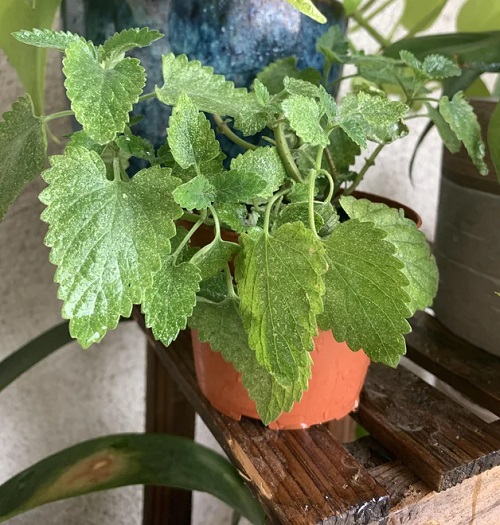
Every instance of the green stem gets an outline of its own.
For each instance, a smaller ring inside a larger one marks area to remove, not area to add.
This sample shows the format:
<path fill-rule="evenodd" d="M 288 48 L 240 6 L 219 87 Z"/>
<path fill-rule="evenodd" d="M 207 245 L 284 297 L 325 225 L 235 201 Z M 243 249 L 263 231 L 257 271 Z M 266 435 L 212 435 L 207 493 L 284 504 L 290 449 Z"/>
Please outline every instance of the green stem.
<path fill-rule="evenodd" d="M 72 110 L 66 110 L 58 112 L 52 114 L 41 117 L 44 122 L 49 122 L 49 121 L 68 116 L 70 116 L 74 115 L 74 111 Z"/>
<path fill-rule="evenodd" d="M 357 175 L 353 182 L 351 186 L 344 191 L 344 195 L 349 195 L 353 193 L 353 192 L 362 180 L 368 169 L 375 164 L 375 160 L 385 145 L 386 144 L 379 144 L 375 149 L 370 156 L 366 161 L 363 167 Z"/>
<path fill-rule="evenodd" d="M 268 235 L 269 231 L 269 227 L 271 211 L 275 202 L 280 198 L 290 191 L 290 188 L 285 188 L 274 194 L 272 198 L 268 203 L 266 209 L 264 223 L 264 230 Z"/>
<path fill-rule="evenodd" d="M 113 169 L 114 181 L 121 181 L 121 177 L 120 160 L 118 156 L 113 157 Z"/>
<path fill-rule="evenodd" d="M 368 0 L 368 2 L 359 9 L 359 12 L 364 14 L 368 10 L 379 0 Z"/>
<path fill-rule="evenodd" d="M 325 199 L 324 200 L 325 203 L 331 202 L 331 201 L 333 197 L 336 186 L 334 180 L 330 174 L 327 170 L 321 169 L 320 173 L 324 175 L 328 178 L 329 182 L 329 191 Z"/>
<path fill-rule="evenodd" d="M 390 42 L 384 37 L 373 27 L 369 23 L 361 14 L 357 13 L 353 13 L 352 17 L 358 24 L 360 26 L 374 39 L 380 44 L 380 46 L 384 48 L 389 46 Z"/>
<path fill-rule="evenodd" d="M 214 114 L 213 117 L 219 131 L 221 132 L 229 139 L 234 143 L 246 149 L 255 150 L 259 147 L 250 143 L 240 137 L 230 129 L 226 122 L 219 116 Z"/>
<path fill-rule="evenodd" d="M 338 175 L 334 160 L 328 148 L 325 148 L 324 152 L 329 168 L 329 173 L 331 176 L 334 182 L 334 190 L 336 190 L 338 185 Z"/>
<path fill-rule="evenodd" d="M 183 239 L 178 247 L 172 255 L 174 259 L 178 256 L 194 234 L 204 222 L 208 213 L 205 209 L 200 216 L 200 218 L 193 226 L 188 232 Z"/>
<path fill-rule="evenodd" d="M 226 283 L 227 291 L 229 296 L 237 298 L 237 295 L 234 289 L 233 278 L 231 274 L 230 269 L 228 264 L 227 263 L 224 269 Z"/>
<path fill-rule="evenodd" d="M 327 87 L 327 91 L 330 91 L 332 87 L 336 84 L 338 84 L 345 80 L 352 78 L 358 77 L 360 75 L 356 73 L 357 74 L 344 75 L 346 76 L 341 77 L 330 82 Z"/>
<path fill-rule="evenodd" d="M 138 102 L 138 103 L 151 99 L 156 98 L 156 92 L 153 92 L 146 94 L 139 97 Z"/>
<path fill-rule="evenodd" d="M 361 11 L 362 11 L 363 15 L 365 15 L 365 19 L 368 23 L 370 21 L 379 14 L 392 4 L 396 0 L 386 0 L 386 1 L 373 11 L 369 14 L 365 14 L 368 8 L 372 7 L 367 4 L 366 5 Z M 375 2 L 372 2 L 372 6 L 373 4 Z"/>
<path fill-rule="evenodd" d="M 417 101 L 430 102 L 439 103 L 440 101 L 439 99 L 428 97 L 415 97 L 417 98 L 413 98 L 412 101 Z"/>
<path fill-rule="evenodd" d="M 316 230 L 315 222 L 314 217 L 314 208 L 315 186 L 315 182 L 317 174 L 316 170 L 311 170 L 309 176 L 309 185 L 308 202 L 308 206 L 309 224 L 310 228 L 314 233 L 317 238 L 318 236 Z"/>
<path fill-rule="evenodd" d="M 216 235 L 217 238 L 220 238 L 221 234 L 220 221 L 218 217 L 217 213 L 213 206 L 209 205 L 209 209 L 213 217 L 215 225 Z"/>
<path fill-rule="evenodd" d="M 189 212 L 184 212 L 180 220 L 186 220 L 190 222 L 195 223 L 199 220 L 201 216 L 197 214 Z M 214 226 L 214 221 L 208 218 L 206 218 L 204 222 L 205 224 L 210 226 Z"/>
<path fill-rule="evenodd" d="M 284 127 L 284 123 L 279 123 L 275 128 L 275 133 L 276 145 L 278 153 L 287 173 L 291 178 L 297 182 L 302 183 L 303 181 L 302 177 L 294 160 L 293 159 L 285 134 Z"/>
<path fill-rule="evenodd" d="M 319 146 L 317 152 L 315 164 L 315 168 L 317 172 L 321 170 L 322 165 L 323 151 L 324 148 L 321 146 Z"/>

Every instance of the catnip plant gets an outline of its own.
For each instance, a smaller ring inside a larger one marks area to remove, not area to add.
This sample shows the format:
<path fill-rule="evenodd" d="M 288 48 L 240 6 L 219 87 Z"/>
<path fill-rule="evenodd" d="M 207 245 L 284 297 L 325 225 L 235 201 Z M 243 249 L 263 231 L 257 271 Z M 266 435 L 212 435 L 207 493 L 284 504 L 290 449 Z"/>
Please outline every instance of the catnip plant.
<path fill-rule="evenodd" d="M 49 226 L 45 242 L 51 248 L 50 261 L 55 264 L 63 317 L 70 320 L 71 335 L 85 348 L 99 341 L 139 304 L 154 336 L 168 346 L 187 325 L 193 329 L 242 374 L 242 379 L 264 423 L 270 423 L 299 400 L 308 385 L 312 363 L 310 355 L 318 330 L 329 330 L 354 351 L 363 350 L 371 360 L 395 367 L 405 352 L 404 334 L 411 330 L 407 319 L 432 303 L 438 281 L 436 265 L 423 233 L 399 210 L 355 196 L 354 192 L 384 146 L 407 135 L 406 118 L 424 116 L 436 124 L 446 145 L 455 149 L 462 141 L 481 172 L 485 172 L 484 149 L 476 117 L 461 92 L 435 101 L 429 91 L 441 80 L 461 74 L 460 67 L 448 58 L 431 54 L 421 61 L 405 50 L 397 59 L 351 51 L 343 33 L 333 27 L 318 41 L 317 50 L 324 55 L 324 71 L 299 70 L 293 57 L 272 63 L 257 76 L 251 90 L 238 88 L 208 67 L 183 55 L 163 57 L 163 85 L 143 95 L 147 75 L 138 60 L 125 55 L 132 49 L 153 44 L 162 34 L 144 27 L 121 31 L 99 46 L 68 32 L 45 30 L 18 31 L 14 37 L 27 44 L 61 50 L 69 110 L 50 115 L 36 115 L 29 95 L 19 98 L 0 125 L 0 218 L 25 185 L 44 169 L 50 121 L 72 114 L 83 128 L 71 134 L 63 154 L 50 157 L 50 167 L 41 173 L 47 185 L 39 197 L 46 207 L 41 217 Z M 157 148 L 133 132 L 132 108 L 153 98 L 172 107 L 164 144 Z M 339 81 L 328 83 L 330 69 L 335 63 L 355 65 L 357 78 L 351 91 L 338 102 L 331 95 Z M 245 150 L 234 158 L 226 158 L 209 118 L 218 130 Z M 214 231 L 205 247 L 195 247 L 191 239 L 199 229 Z M 127 170 L 131 156 L 143 160 L 148 166 L 130 177 Z M 385 86 L 398 86 L 400 96 L 388 97 Z M 357 171 L 354 166 L 363 151 L 368 156 Z M 229 241 L 223 230 L 238 234 Z M 250 139 L 259 133 L 260 143 Z"/>

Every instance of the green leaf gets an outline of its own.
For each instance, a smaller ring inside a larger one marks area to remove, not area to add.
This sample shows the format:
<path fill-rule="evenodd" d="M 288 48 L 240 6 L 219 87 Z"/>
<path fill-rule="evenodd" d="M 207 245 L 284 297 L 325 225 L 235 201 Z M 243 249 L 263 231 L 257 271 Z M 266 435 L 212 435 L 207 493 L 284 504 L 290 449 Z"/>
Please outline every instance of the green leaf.
<path fill-rule="evenodd" d="M 494 111 L 491 116 L 488 128 L 488 145 L 492 162 L 493 162 L 499 182 L 500 182 L 500 106 L 498 103 Z"/>
<path fill-rule="evenodd" d="M 429 117 L 436 127 L 444 144 L 448 150 L 452 153 L 458 153 L 461 147 L 461 142 L 455 133 L 450 126 L 445 120 L 439 111 L 435 108 L 429 104 L 427 107 Z"/>
<path fill-rule="evenodd" d="M 283 207 L 278 216 L 273 227 L 277 228 L 286 223 L 293 223 L 299 221 L 303 223 L 307 228 L 309 224 L 309 206 L 308 202 L 299 202 L 295 203 L 291 203 Z M 324 224 L 324 220 L 320 213 L 315 208 L 314 213 L 314 219 L 316 230 L 319 231 Z"/>
<path fill-rule="evenodd" d="M 296 383 L 289 388 L 282 387 L 265 368 L 258 363 L 254 352 L 248 344 L 248 337 L 245 331 L 241 315 L 239 311 L 237 299 L 233 296 L 226 298 L 223 302 L 216 304 L 199 300 L 196 306 L 189 325 L 198 331 L 200 341 L 209 343 L 212 350 L 220 352 L 225 360 L 233 364 L 234 368 L 242 374 L 242 383 L 248 391 L 250 398 L 255 400 L 257 411 L 264 424 L 267 425 L 278 418 L 282 411 L 290 411 L 295 401 L 300 401 L 303 389 L 300 384 Z"/>
<path fill-rule="evenodd" d="M 170 252 L 170 240 L 175 234 L 174 220 L 182 216 L 182 210 L 173 200 L 171 194 L 180 181 L 169 175 L 171 170 L 157 167 L 142 170 L 129 181 L 107 180 L 105 164 L 96 153 L 82 148 L 70 148 L 65 155 L 50 158 L 52 167 L 42 174 L 49 186 L 40 194 L 40 199 L 47 207 L 41 218 L 50 225 L 45 242 L 51 248 L 50 261 L 58 266 L 54 280 L 60 284 L 58 295 L 64 302 L 62 313 L 64 318 L 70 319 L 71 334 L 85 347 L 101 340 L 107 331 L 116 327 L 120 316 L 130 317 L 132 305 L 141 303 L 144 290 L 152 284 L 154 275 L 161 267 L 161 254 Z"/>
<path fill-rule="evenodd" d="M 250 93 L 244 88 L 235 88 L 233 82 L 226 81 L 224 77 L 213 73 L 213 68 L 201 65 L 199 61 L 189 61 L 185 55 L 177 56 L 170 54 L 163 57 L 163 69 L 164 85 L 160 88 L 156 87 L 156 93 L 159 100 L 168 105 L 176 105 L 180 96 L 185 92 L 200 111 L 221 115 L 228 115 L 235 119 L 234 126 L 247 135 L 252 135 L 263 129 L 267 123 L 268 117 L 267 111 L 261 106 L 254 93 Z"/>
<path fill-rule="evenodd" d="M 31 94 L 36 113 L 41 116 L 44 112 L 45 78 L 47 50 L 35 47 L 28 47 L 15 39 L 12 33 L 19 30 L 29 28 L 51 28 L 61 0 L 45 0 L 36 2 L 35 6 L 18 0 L 1 0 L 0 5 L 0 47 L 6 54 L 11 64 L 15 69 L 27 93 Z"/>
<path fill-rule="evenodd" d="M 326 290 L 324 298 L 324 313 L 318 318 L 320 329 L 325 330 L 331 329 L 336 340 L 340 342 L 345 341 L 354 352 L 362 348 L 371 360 L 395 367 L 406 350 L 403 334 L 410 331 L 410 326 L 405 318 L 411 316 L 407 304 L 409 298 L 405 290 L 408 282 L 402 271 L 403 263 L 395 257 L 395 248 L 385 240 L 385 232 L 375 227 L 372 223 L 351 219 L 339 225 L 324 244 L 328 261 L 328 271 L 325 276 Z"/>
<path fill-rule="evenodd" d="M 246 220 L 248 213 L 247 209 L 245 205 L 226 203 L 228 204 L 217 204 L 214 206 L 221 222 L 232 230 L 239 233 L 244 232 L 247 228 Z"/>
<path fill-rule="evenodd" d="M 223 171 L 211 178 L 210 181 L 215 189 L 215 202 L 220 203 L 229 203 L 248 202 L 260 195 L 267 185 L 265 180 L 256 173 L 240 171 L 241 170 L 232 170 L 230 171 Z"/>
<path fill-rule="evenodd" d="M 341 128 L 337 127 L 330 133 L 330 144 L 328 147 L 334 162 L 337 172 L 342 173 L 346 173 L 349 169 L 349 167 L 355 163 L 356 158 L 361 152 L 359 145 L 351 139 L 345 131 Z"/>
<path fill-rule="evenodd" d="M 161 434 L 122 434 L 102 437 L 73 446 L 44 459 L 15 476 L 0 486 L 0 522 L 44 504 L 85 494 L 130 485 L 162 485 L 207 492 L 219 498 L 248 518 L 255 525 L 264 525 L 263 511 L 246 487 L 239 473 L 225 458 L 189 439 Z"/>
<path fill-rule="evenodd" d="M 212 302 L 221 302 L 227 297 L 227 287 L 225 273 L 220 272 L 212 277 L 201 282 L 200 285 L 200 290 L 197 296 L 207 299 Z M 197 315 L 197 308 L 196 306 L 192 317 L 189 321 L 190 327 L 194 317 Z"/>
<path fill-rule="evenodd" d="M 207 178 L 202 175 L 196 177 L 178 187 L 174 190 L 173 195 L 175 201 L 183 208 L 190 210 L 198 209 L 201 210 L 205 209 L 215 200 L 215 193 L 214 188 Z"/>
<path fill-rule="evenodd" d="M 67 32 L 48 29 L 39 29 L 35 28 L 31 30 L 24 30 L 17 31 L 12 34 L 15 39 L 22 43 L 41 48 L 54 48 L 63 51 L 72 43 L 77 41 L 81 41 L 85 42 L 85 39 L 68 31 Z"/>
<path fill-rule="evenodd" d="M 11 111 L 4 114 L 0 127 L 0 222 L 5 215 L 9 206 L 21 193 L 26 183 L 30 182 L 43 168 L 45 162 L 47 147 L 45 129 L 42 120 L 34 115 L 34 109 L 30 96 L 26 95 L 17 100 L 13 105 Z"/>
<path fill-rule="evenodd" d="M 420 232 L 413 221 L 404 217 L 403 211 L 390 208 L 384 204 L 373 203 L 365 199 L 356 199 L 352 197 L 341 197 L 340 203 L 351 219 L 357 219 L 363 222 L 371 222 L 376 227 L 386 232 L 385 241 L 389 242 L 396 248 L 395 255 L 404 265 L 401 271 L 407 278 L 409 285 L 405 290 L 410 298 L 409 305 L 411 316 L 418 310 L 422 310 L 431 305 L 437 291 L 438 281 L 438 272 L 435 260 L 430 251 L 429 246 L 424 234 Z"/>
<path fill-rule="evenodd" d="M 184 329 L 196 303 L 196 294 L 199 290 L 199 286 L 202 276 L 197 266 L 189 262 L 182 262 L 177 265 L 173 257 L 167 256 L 163 261 L 161 269 L 154 275 L 152 285 L 145 290 L 142 306 L 142 311 L 145 315 L 145 322 L 147 327 L 152 329 L 155 339 L 159 340 L 166 346 L 170 345 L 177 337 L 180 330 Z"/>
<path fill-rule="evenodd" d="M 468 99 L 481 97 L 482 98 L 487 98 L 491 96 L 495 96 L 495 93 L 491 93 L 489 89 L 481 78 L 477 78 L 466 90 L 464 94 Z"/>
<path fill-rule="evenodd" d="M 317 8 L 311 0 L 285 0 L 302 13 L 316 21 L 323 24 L 327 22 L 326 18 Z"/>
<path fill-rule="evenodd" d="M 202 280 L 208 279 L 219 273 L 233 258 L 240 249 L 239 245 L 231 242 L 224 241 L 220 236 L 216 236 L 214 240 L 209 244 L 200 249 L 191 260 L 192 264 L 196 265 L 201 274 Z"/>
<path fill-rule="evenodd" d="M 400 22 L 405 28 L 413 34 L 424 30 L 430 27 L 439 16 L 447 2 L 447 0 L 406 0 L 404 10 Z"/>
<path fill-rule="evenodd" d="M 227 157 L 222 153 L 217 157 L 209 161 L 201 163 L 198 169 L 198 171 L 208 179 L 211 180 L 211 178 L 217 175 L 224 170 L 223 160 Z M 197 166 L 192 166 L 186 169 L 182 169 L 178 164 L 174 163 L 173 171 L 173 175 L 179 178 L 184 182 L 187 182 L 197 176 Z"/>
<path fill-rule="evenodd" d="M 327 92 L 323 86 L 320 86 L 319 91 L 319 100 L 323 110 L 328 120 L 329 127 L 333 123 L 335 118 L 337 115 L 337 105 L 335 99 Z"/>
<path fill-rule="evenodd" d="M 362 0 L 343 0 L 344 7 L 345 11 L 348 16 L 354 13 L 357 9 L 360 4 L 361 4 Z"/>
<path fill-rule="evenodd" d="M 129 113 L 141 94 L 146 80 L 145 72 L 137 59 L 126 58 L 119 62 L 110 69 L 103 68 L 98 61 L 93 50 L 83 42 L 79 41 L 71 44 L 67 48 L 63 71 L 66 77 L 65 86 L 76 118 L 82 125 L 85 132 L 95 141 L 100 144 L 105 144 L 113 140 L 117 134 L 123 132 L 129 120 Z"/>
<path fill-rule="evenodd" d="M 287 77 L 299 79 L 309 82 L 315 85 L 319 85 L 321 80 L 321 75 L 319 71 L 313 68 L 307 68 L 304 70 L 297 69 L 297 60 L 295 56 L 283 58 L 271 63 L 258 73 L 257 79 L 265 85 L 271 95 L 275 95 L 281 92 L 284 88 L 284 79 Z"/>
<path fill-rule="evenodd" d="M 327 134 L 320 124 L 322 112 L 317 102 L 310 98 L 300 95 L 293 95 L 282 102 L 282 108 L 285 115 L 289 122 L 290 126 L 296 133 L 301 138 L 306 142 L 313 145 L 326 147 L 329 143 Z"/>
<path fill-rule="evenodd" d="M 277 150 L 275 147 L 260 147 L 255 150 L 248 150 L 243 154 L 239 155 L 231 161 L 231 169 L 239 172 L 252 173 L 257 174 L 266 181 L 266 187 L 260 191 L 259 196 L 263 198 L 268 198 L 279 188 L 287 176 L 285 168 L 282 163 Z"/>
<path fill-rule="evenodd" d="M 471 32 L 481 32 L 498 30 L 500 26 L 500 3 L 488 0 L 467 0 L 462 6 L 457 16 L 456 25 L 458 31 Z"/>
<path fill-rule="evenodd" d="M 342 128 L 353 141 L 365 148 L 367 139 L 382 143 L 389 142 L 400 136 L 400 120 L 406 113 L 409 107 L 404 104 L 384 97 L 363 92 L 355 94 L 351 93 L 345 96 L 339 110 L 339 123 Z"/>
<path fill-rule="evenodd" d="M 285 77 L 284 82 L 283 80 L 285 90 L 289 93 L 293 95 L 301 95 L 308 98 L 319 98 L 319 87 L 309 82 L 291 77 Z"/>
<path fill-rule="evenodd" d="M 146 47 L 155 41 L 161 39 L 164 35 L 156 30 L 151 30 L 146 27 L 141 28 L 125 29 L 118 33 L 116 33 L 106 40 L 102 47 L 103 49 L 103 59 L 105 59 L 125 53 L 132 49 Z"/>
<path fill-rule="evenodd" d="M 149 161 L 150 163 L 154 163 L 155 159 L 155 151 L 153 145 L 146 139 L 142 137 L 134 135 L 127 131 L 126 134 L 116 138 L 115 142 L 122 151 L 132 156 Z"/>
<path fill-rule="evenodd" d="M 218 142 L 208 120 L 203 113 L 200 112 L 195 105 L 187 95 L 181 94 L 173 111 L 169 121 L 168 136 L 168 142 L 173 156 L 176 161 L 182 168 L 186 169 L 193 165 L 200 166 L 201 163 L 209 161 L 217 157 L 220 153 L 220 147 Z"/>
<path fill-rule="evenodd" d="M 252 237 L 245 234 L 240 237 L 243 250 L 236 259 L 236 274 L 243 318 L 249 337 L 249 345 L 256 353 L 257 361 L 267 369 L 281 386 L 290 387 L 299 382 L 303 388 L 310 376 L 311 359 L 308 352 L 314 349 L 313 339 L 317 334 L 316 316 L 323 310 L 322 297 L 324 290 L 323 276 L 327 267 L 321 244 L 302 223 L 285 224 L 276 230 L 272 236 L 263 231 Z"/>
<path fill-rule="evenodd" d="M 473 109 L 465 99 L 462 92 L 458 92 L 454 96 L 451 101 L 445 95 L 440 99 L 439 106 L 439 111 L 452 130 L 463 143 L 475 166 L 482 175 L 488 174 L 488 168 L 484 160 L 486 147 L 481 137 L 481 129 Z"/>
<path fill-rule="evenodd" d="M 79 130 L 71 135 L 69 140 L 66 145 L 66 149 L 74 147 L 83 148 L 94 151 L 100 155 L 102 155 L 106 147 L 105 145 L 98 144 L 86 134 L 83 130 Z"/>
<path fill-rule="evenodd" d="M 316 41 L 316 50 L 324 55 L 329 63 L 342 63 L 347 55 L 349 50 L 349 43 L 339 26 L 333 25 Z"/>
<path fill-rule="evenodd" d="M 383 56 L 370 56 L 360 55 L 349 58 L 349 62 L 356 65 L 358 70 L 358 74 L 367 80 L 376 84 L 389 85 L 403 87 L 407 91 L 414 94 L 421 86 L 420 80 L 415 78 L 414 71 L 401 61 Z"/>
<path fill-rule="evenodd" d="M 413 54 L 408 51 L 402 50 L 400 54 L 401 59 L 423 77 L 427 79 L 442 79 L 455 76 L 460 76 L 462 71 L 459 66 L 449 59 L 442 55 L 434 54 L 427 55 L 422 62 L 416 58 Z"/>
<path fill-rule="evenodd" d="M 268 90 L 264 84 L 257 78 L 256 78 L 253 84 L 253 89 L 258 100 L 261 105 L 265 106 L 271 101 L 271 96 Z"/>

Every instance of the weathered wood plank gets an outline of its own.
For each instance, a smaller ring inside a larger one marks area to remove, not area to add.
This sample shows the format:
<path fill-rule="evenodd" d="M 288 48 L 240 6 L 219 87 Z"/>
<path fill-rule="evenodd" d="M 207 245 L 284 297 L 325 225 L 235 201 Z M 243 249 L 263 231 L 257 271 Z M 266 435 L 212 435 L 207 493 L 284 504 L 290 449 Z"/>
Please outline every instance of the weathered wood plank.
<path fill-rule="evenodd" d="M 458 390 L 481 406 L 500 416 L 500 359 L 485 351 L 473 346 L 449 331 L 435 318 L 422 312 L 418 312 L 410 321 L 413 331 L 406 336 L 407 346 L 407 357 Z"/>
<path fill-rule="evenodd" d="M 187 332 L 181 334 L 176 342 L 167 349 L 152 340 L 151 334 L 146 330 L 147 334 L 163 362 L 195 409 L 203 419 L 232 461 L 242 472 L 274 523 L 301 525 L 365 525 L 374 520 L 384 519 L 389 514 L 389 500 L 386 492 L 329 432 L 325 426 L 318 426 L 308 430 L 279 432 L 265 428 L 260 422 L 245 418 L 238 422 L 224 416 L 212 408 L 199 389 L 195 377 L 190 338 Z M 135 312 L 136 318 L 144 329 L 142 317 Z"/>
<path fill-rule="evenodd" d="M 444 395 L 422 381 L 409 371 L 402 368 L 395 370 L 374 363 L 370 368 L 361 398 L 360 408 L 356 416 L 373 437 L 379 441 L 429 485 L 433 490 L 441 491 L 451 487 L 474 475 L 478 474 L 500 464 L 500 436 L 492 427 L 464 409 Z"/>

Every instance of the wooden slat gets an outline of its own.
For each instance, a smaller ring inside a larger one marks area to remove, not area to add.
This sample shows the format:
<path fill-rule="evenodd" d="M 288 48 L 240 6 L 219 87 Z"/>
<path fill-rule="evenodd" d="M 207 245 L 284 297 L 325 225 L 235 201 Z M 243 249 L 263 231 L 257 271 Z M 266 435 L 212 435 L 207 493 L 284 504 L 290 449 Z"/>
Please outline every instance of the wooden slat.
<path fill-rule="evenodd" d="M 161 362 L 153 346 L 148 342 L 147 355 L 146 414 L 146 431 L 173 434 L 194 439 L 194 432 L 195 414 L 193 409 Z M 146 486 L 144 490 L 143 525 L 191 525 L 192 492 L 173 488 Z"/>
<path fill-rule="evenodd" d="M 435 490 L 440 491 L 451 487 L 470 477 L 500 464 L 500 436 L 493 428 L 418 378 L 412 373 L 400 367 L 397 371 L 378 364 L 371 364 L 362 394 L 359 411 L 356 416 L 364 427 L 379 441 Z"/>
<path fill-rule="evenodd" d="M 410 321 L 413 331 L 406 336 L 408 350 L 407 355 L 410 359 L 459 391 L 483 407 L 500 416 L 500 358 L 492 355 L 485 351 L 473 346 L 449 331 L 434 317 L 419 311 Z"/>
<path fill-rule="evenodd" d="M 163 362 L 195 409 L 205 422 L 235 465 L 241 470 L 274 523 L 301 525 L 310 525 L 320 523 L 336 525 L 364 525 L 372 520 L 383 520 L 389 514 L 389 500 L 386 492 L 331 434 L 325 426 L 318 426 L 308 430 L 278 432 L 265 428 L 259 421 L 243 418 L 240 423 L 224 416 L 212 407 L 201 393 L 196 382 L 189 335 L 186 331 L 167 349 L 152 340 L 150 332 L 145 330 Z M 137 319 L 144 329 L 141 316 Z"/>

